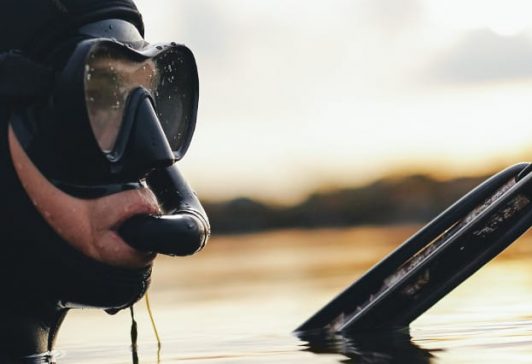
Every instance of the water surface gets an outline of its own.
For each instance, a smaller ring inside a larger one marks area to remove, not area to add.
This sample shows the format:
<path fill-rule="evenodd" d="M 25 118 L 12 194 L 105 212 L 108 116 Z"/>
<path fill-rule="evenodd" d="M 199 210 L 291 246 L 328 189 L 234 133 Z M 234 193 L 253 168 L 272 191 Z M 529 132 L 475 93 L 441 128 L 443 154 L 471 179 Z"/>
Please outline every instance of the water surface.
<path fill-rule="evenodd" d="M 408 333 L 375 337 L 349 338 L 336 337 L 317 343 L 307 343 L 292 336 L 290 332 L 416 230 L 414 226 L 395 227 L 304 230 L 289 230 L 247 235 L 214 237 L 205 251 L 196 256 L 187 258 L 161 258 L 156 262 L 150 298 L 162 343 L 159 354 L 143 300 L 135 306 L 139 330 L 138 358 L 140 363 L 391 363 L 467 363 L 471 362 L 498 363 L 504 361 L 515 363 L 532 361 L 532 234 L 528 234 L 417 320 Z M 86 310 L 70 313 L 58 338 L 58 363 L 133 363 L 130 341 L 130 318 L 128 310 L 111 317 L 99 311 Z"/>

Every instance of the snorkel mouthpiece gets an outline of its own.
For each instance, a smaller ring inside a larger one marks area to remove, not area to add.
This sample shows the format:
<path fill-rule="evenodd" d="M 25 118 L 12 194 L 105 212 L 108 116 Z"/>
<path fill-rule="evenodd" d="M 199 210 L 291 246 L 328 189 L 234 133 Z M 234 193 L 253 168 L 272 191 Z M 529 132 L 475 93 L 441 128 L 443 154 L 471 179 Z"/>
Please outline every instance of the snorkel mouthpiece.
<path fill-rule="evenodd" d="M 210 233 L 210 227 L 207 216 L 196 195 L 179 171 L 175 163 L 175 157 L 164 133 L 149 94 L 140 89 L 132 97 L 132 103 L 137 105 L 134 119 L 132 137 L 133 153 L 136 158 L 132 158 L 141 170 L 152 167 L 152 171 L 147 174 L 146 182 L 157 198 L 165 215 L 159 216 L 137 215 L 127 220 L 119 229 L 119 233 L 126 243 L 138 250 L 159 253 L 172 256 L 181 256 L 192 255 L 204 247 Z"/>
<path fill-rule="evenodd" d="M 119 233 L 126 243 L 138 250 L 149 252 L 155 252 L 172 256 L 182 256 L 191 255 L 199 251 L 205 246 L 210 233 L 210 227 L 207 216 L 197 197 L 179 171 L 175 164 L 169 167 L 152 172 L 147 178 L 147 183 L 161 203 L 162 210 L 168 215 L 158 216 L 137 215 L 127 220 L 119 229 Z"/>

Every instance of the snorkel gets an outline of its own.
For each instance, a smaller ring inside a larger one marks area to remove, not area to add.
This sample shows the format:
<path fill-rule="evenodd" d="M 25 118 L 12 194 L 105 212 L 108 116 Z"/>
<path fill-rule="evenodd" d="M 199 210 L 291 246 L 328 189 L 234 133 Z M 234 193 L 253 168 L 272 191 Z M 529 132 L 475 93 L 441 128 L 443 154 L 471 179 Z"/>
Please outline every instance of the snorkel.
<path fill-rule="evenodd" d="M 506 248 L 529 229 L 532 224 L 532 163 L 526 162 L 511 166 L 492 176 L 465 195 L 412 236 L 326 305 L 295 330 L 296 335 L 307 340 L 322 340 L 321 335 L 343 335 L 347 337 L 379 332 L 405 331 L 412 322 Z"/>

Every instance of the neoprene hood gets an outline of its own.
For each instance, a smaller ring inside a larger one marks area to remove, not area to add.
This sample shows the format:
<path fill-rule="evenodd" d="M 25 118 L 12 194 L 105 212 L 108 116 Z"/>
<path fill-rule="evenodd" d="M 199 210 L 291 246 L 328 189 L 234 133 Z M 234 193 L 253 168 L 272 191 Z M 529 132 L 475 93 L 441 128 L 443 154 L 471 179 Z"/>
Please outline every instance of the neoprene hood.
<path fill-rule="evenodd" d="M 0 7 L 0 52 L 17 49 L 37 57 L 53 44 L 68 36 L 71 31 L 76 29 L 80 26 L 100 20 L 113 18 L 126 20 L 136 26 L 142 36 L 144 35 L 144 28 L 142 17 L 132 0 L 5 0 Z"/>

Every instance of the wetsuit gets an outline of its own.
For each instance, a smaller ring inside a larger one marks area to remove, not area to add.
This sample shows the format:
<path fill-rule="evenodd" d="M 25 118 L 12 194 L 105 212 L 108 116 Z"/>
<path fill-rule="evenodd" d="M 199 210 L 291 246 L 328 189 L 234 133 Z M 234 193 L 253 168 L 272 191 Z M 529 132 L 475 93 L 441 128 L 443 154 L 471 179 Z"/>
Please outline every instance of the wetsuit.
<path fill-rule="evenodd" d="M 0 241 L 2 248 L 0 255 L 0 274 L 3 279 L 0 307 L 0 362 L 7 362 L 23 356 L 46 352 L 52 348 L 54 336 L 69 307 L 83 306 L 117 310 L 131 305 L 145 293 L 149 283 L 151 267 L 134 270 L 122 269 L 105 265 L 83 255 L 60 238 L 34 207 L 20 183 L 10 158 L 7 134 L 10 111 L 16 101 L 2 96 L 0 87 Z M 50 46 L 49 42 L 70 29 L 86 22 L 112 17 L 126 20 L 133 23 L 142 32 L 143 26 L 141 17 L 131 0 L 8 0 L 0 4 L 0 51 L 21 50 L 38 58 L 44 54 L 40 46 Z M 0 83 L 4 75 L 0 71 Z"/>

